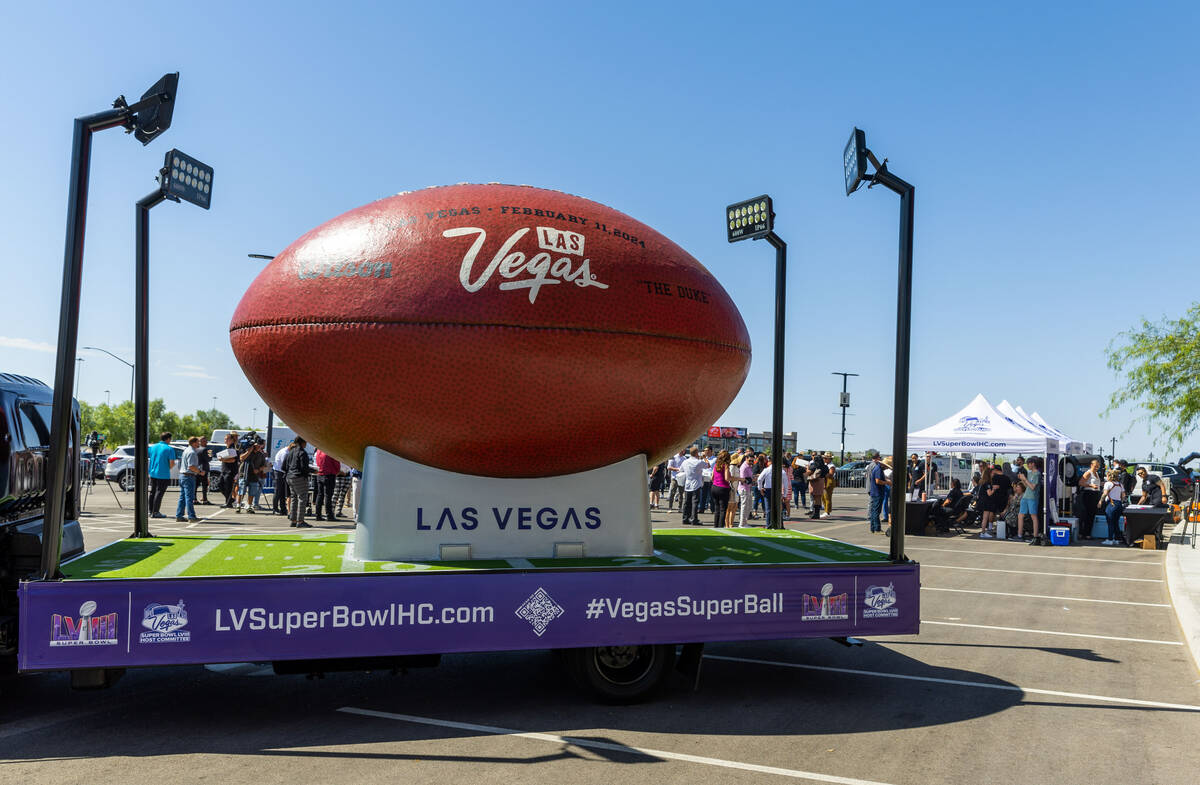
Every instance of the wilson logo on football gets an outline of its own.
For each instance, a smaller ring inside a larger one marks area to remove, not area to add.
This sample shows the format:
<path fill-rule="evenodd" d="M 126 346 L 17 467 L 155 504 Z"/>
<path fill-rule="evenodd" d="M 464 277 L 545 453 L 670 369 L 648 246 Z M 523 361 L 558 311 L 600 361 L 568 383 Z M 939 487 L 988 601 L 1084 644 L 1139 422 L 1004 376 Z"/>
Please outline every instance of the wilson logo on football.
<path fill-rule="evenodd" d="M 567 282 L 582 288 L 591 287 L 607 289 L 608 285 L 598 281 L 589 268 L 590 259 L 582 258 L 576 268 L 571 255 L 583 256 L 584 250 L 584 237 L 577 233 L 539 226 L 536 235 L 539 247 L 543 250 L 531 256 L 513 248 L 531 231 L 528 227 L 517 230 L 499 247 L 486 267 L 473 278 L 476 261 L 487 240 L 486 230 L 476 227 L 460 227 L 443 231 L 443 237 L 450 238 L 475 235 L 475 239 L 465 253 L 460 269 L 459 280 L 466 291 L 474 293 L 482 289 L 497 273 L 503 280 L 497 286 L 502 291 L 528 289 L 529 302 L 534 303 L 541 287 Z M 555 259 L 554 254 L 567 254 Z"/>

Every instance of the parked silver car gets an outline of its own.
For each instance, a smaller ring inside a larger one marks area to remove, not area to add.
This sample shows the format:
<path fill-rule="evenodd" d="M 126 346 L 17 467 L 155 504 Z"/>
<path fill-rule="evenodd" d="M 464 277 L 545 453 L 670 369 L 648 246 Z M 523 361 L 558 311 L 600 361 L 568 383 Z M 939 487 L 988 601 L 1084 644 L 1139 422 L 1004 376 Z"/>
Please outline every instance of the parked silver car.
<path fill-rule="evenodd" d="M 122 445 L 114 450 L 112 454 L 108 457 L 104 472 L 106 481 L 116 482 L 123 491 L 133 491 L 135 486 L 135 445 Z M 182 456 L 183 447 L 176 445 L 172 445 L 175 452 L 175 465 L 171 470 L 170 478 L 173 485 L 178 483 L 179 475 L 179 462 Z"/>

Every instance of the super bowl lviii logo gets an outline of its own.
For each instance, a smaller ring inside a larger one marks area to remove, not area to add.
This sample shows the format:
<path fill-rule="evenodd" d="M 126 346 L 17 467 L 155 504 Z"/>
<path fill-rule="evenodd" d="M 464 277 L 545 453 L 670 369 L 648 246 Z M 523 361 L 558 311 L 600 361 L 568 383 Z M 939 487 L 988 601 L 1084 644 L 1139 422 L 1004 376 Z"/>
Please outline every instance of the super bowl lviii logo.
<path fill-rule="evenodd" d="M 151 603 L 146 606 L 143 613 L 142 625 L 145 629 L 139 636 L 139 643 L 155 643 L 186 642 L 190 641 L 190 631 L 183 629 L 189 622 L 183 601 L 179 600 L 177 604 Z"/>
<path fill-rule="evenodd" d="M 442 231 L 442 237 L 450 238 L 475 235 L 474 240 L 465 253 L 459 270 L 459 281 L 466 291 L 473 293 L 482 289 L 496 273 L 503 280 L 497 285 L 500 291 L 528 289 L 529 302 L 534 303 L 541 287 L 566 282 L 582 287 L 608 288 L 607 284 L 599 282 L 589 268 L 590 259 L 584 257 L 585 237 L 580 233 L 549 227 L 536 227 L 535 236 L 539 252 L 529 255 L 513 248 L 532 230 L 528 227 L 517 230 L 503 242 L 483 269 L 478 271 L 473 268 L 488 236 L 484 229 L 475 227 L 461 227 Z"/>
<path fill-rule="evenodd" d="M 52 614 L 50 646 L 75 646 L 116 645 L 118 641 L 118 613 L 113 613 L 96 615 L 97 603 L 93 601 L 86 601 L 80 606 L 78 617 L 60 614 Z"/>
<path fill-rule="evenodd" d="M 813 621 L 844 620 L 849 618 L 847 593 L 834 594 L 834 588 L 832 583 L 825 583 L 821 589 L 820 595 L 803 594 L 802 603 L 802 621 Z"/>

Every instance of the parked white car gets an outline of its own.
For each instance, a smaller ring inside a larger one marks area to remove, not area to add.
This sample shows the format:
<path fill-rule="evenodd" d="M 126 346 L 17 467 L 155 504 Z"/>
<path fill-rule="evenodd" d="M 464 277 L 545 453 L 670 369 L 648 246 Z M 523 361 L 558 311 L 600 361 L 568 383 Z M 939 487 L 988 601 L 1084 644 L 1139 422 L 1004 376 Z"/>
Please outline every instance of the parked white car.
<path fill-rule="evenodd" d="M 106 481 L 117 483 L 123 491 L 133 491 L 135 486 L 135 445 L 122 445 L 114 450 L 108 457 L 104 472 Z M 175 454 L 176 465 L 171 469 L 171 484 L 178 484 L 179 474 L 179 462 L 182 456 L 183 447 L 172 443 Z"/>

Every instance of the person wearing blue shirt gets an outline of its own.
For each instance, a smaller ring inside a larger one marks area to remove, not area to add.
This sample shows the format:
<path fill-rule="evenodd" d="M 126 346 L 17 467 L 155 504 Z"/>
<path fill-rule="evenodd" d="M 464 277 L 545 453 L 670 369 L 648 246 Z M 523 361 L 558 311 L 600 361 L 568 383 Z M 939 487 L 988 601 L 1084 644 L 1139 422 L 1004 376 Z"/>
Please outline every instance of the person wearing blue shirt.
<path fill-rule="evenodd" d="M 161 501 L 170 480 L 171 470 L 176 463 L 174 448 L 168 443 L 173 435 L 169 432 L 163 432 L 160 436 L 160 441 L 148 448 L 149 462 L 148 468 L 149 490 L 149 507 L 152 518 L 161 518 L 165 517 L 160 511 Z"/>
<path fill-rule="evenodd" d="M 880 514 L 886 488 L 886 481 L 883 465 L 880 461 L 878 454 L 873 454 L 872 463 L 867 474 L 867 488 L 869 496 L 869 524 L 871 533 L 882 533 Z"/>

